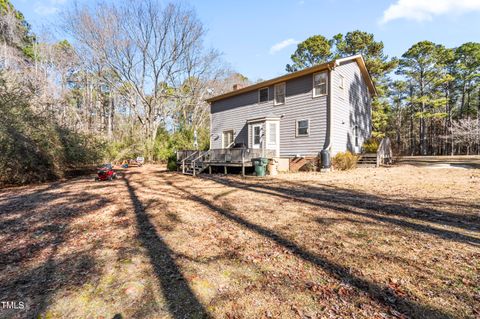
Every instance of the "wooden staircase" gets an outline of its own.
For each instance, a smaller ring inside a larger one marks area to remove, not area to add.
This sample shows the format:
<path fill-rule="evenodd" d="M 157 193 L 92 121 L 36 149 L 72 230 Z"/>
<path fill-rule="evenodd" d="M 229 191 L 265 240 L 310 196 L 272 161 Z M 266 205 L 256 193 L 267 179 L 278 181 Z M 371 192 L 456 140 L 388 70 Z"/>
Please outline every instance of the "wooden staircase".
<path fill-rule="evenodd" d="M 376 167 L 378 166 L 377 159 L 377 154 L 375 153 L 364 153 L 366 154 L 361 154 L 357 162 L 357 167 Z"/>
<path fill-rule="evenodd" d="M 191 154 L 182 160 L 181 163 L 182 173 L 186 175 L 190 175 L 195 176 L 198 174 L 202 173 L 203 171 L 209 167 L 209 165 L 208 164 L 204 162 L 204 157 L 210 152 L 208 151 L 196 151 Z"/>
<path fill-rule="evenodd" d="M 372 167 L 387 166 L 393 164 L 393 154 L 390 139 L 387 137 L 383 138 L 378 147 L 377 153 L 369 153 L 361 154 L 357 162 L 357 167 Z"/>
<path fill-rule="evenodd" d="M 201 163 L 198 163 L 186 162 L 184 167 L 182 167 L 182 173 L 186 175 L 190 175 L 195 176 L 198 174 L 202 173 L 204 170 L 208 168 L 208 165 L 205 165 Z"/>

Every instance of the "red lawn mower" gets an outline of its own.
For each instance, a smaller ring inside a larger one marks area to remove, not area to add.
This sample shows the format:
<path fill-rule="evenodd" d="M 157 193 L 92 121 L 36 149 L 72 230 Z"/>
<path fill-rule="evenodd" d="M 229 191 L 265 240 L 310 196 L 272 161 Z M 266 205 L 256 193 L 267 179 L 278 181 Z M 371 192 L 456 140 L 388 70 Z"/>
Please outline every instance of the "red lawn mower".
<path fill-rule="evenodd" d="M 117 174 L 116 173 L 113 169 L 113 166 L 110 164 L 105 164 L 98 168 L 97 175 L 95 178 L 96 181 L 106 181 L 104 180 L 112 181 L 112 180 L 117 178 Z"/>

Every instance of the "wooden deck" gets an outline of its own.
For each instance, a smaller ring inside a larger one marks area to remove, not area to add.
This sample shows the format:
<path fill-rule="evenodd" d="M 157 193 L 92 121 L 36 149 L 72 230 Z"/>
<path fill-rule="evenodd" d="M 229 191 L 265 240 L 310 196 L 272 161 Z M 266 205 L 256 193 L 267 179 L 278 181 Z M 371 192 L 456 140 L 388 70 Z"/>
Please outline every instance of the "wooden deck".
<path fill-rule="evenodd" d="M 253 167 L 252 159 L 262 157 L 271 158 L 275 157 L 275 150 L 267 150 L 243 148 L 241 149 L 211 149 L 207 151 L 185 150 L 177 151 L 177 166 L 181 168 L 184 174 L 196 175 L 204 171 L 210 167 L 209 172 L 211 172 L 211 167 L 223 167 L 225 168 L 224 172 L 227 173 L 227 167 L 242 167 L 242 175 L 245 175 L 245 167 Z"/>

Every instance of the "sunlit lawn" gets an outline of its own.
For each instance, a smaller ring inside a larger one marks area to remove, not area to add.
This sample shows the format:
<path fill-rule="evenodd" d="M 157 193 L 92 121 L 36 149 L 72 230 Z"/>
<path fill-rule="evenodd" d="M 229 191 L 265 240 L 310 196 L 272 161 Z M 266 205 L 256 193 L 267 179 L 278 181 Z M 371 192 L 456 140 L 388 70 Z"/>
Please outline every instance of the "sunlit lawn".
<path fill-rule="evenodd" d="M 0 300 L 24 301 L 28 309 L 1 309 L 0 317 L 95 318 L 267 318 L 383 318 L 387 317 L 472 318 L 480 316 L 480 191 L 480 172 L 476 170 L 415 168 L 407 166 L 384 169 L 363 169 L 325 174 L 290 174 L 263 179 L 216 175 L 197 178 L 166 172 L 159 165 L 125 170 L 123 178 L 113 182 L 94 182 L 92 177 L 75 179 L 67 182 L 0 190 Z"/>

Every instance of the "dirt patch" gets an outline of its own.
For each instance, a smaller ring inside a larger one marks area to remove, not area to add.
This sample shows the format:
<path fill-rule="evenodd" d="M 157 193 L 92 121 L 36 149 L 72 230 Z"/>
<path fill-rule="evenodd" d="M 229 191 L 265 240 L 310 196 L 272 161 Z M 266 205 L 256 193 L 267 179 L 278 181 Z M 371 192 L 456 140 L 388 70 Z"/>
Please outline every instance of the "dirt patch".
<path fill-rule="evenodd" d="M 112 182 L 94 182 L 92 177 L 77 178 L 66 182 L 0 190 L 0 301 L 25 301 L 27 310 L 0 309 L 0 317 L 30 318 L 39 316 L 53 318 L 103 317 L 144 318 L 341 318 L 347 317 L 366 318 L 472 318 L 480 315 L 480 234 L 480 172 L 473 170 L 441 169 L 435 170 L 407 166 L 384 169 L 358 169 L 350 172 L 285 174 L 266 179 L 212 176 L 194 178 L 164 171 L 160 166 L 126 169 L 121 178 Z"/>

